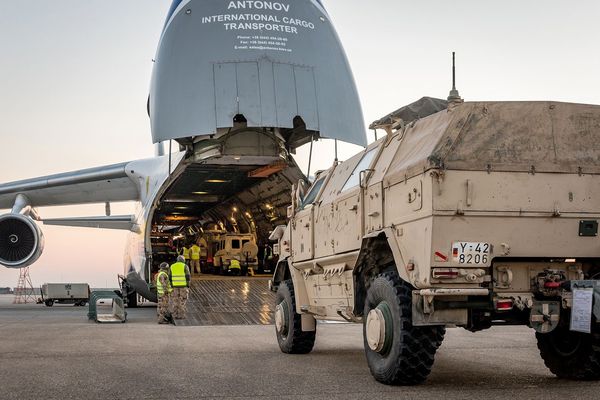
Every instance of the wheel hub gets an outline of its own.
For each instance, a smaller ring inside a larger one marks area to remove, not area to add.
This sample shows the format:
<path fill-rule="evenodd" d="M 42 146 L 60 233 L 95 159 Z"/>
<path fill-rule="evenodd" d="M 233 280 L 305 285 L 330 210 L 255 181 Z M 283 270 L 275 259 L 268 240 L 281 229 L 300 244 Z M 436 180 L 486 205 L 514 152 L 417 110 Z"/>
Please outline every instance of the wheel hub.
<path fill-rule="evenodd" d="M 370 349 L 378 353 L 384 353 L 388 350 L 392 340 L 392 325 L 391 314 L 388 305 L 385 303 L 380 303 L 378 306 L 370 311 L 367 317 L 366 326 L 366 337 L 367 343 Z"/>
<path fill-rule="evenodd" d="M 285 302 L 281 302 L 276 306 L 275 313 L 275 324 L 277 332 L 281 334 L 285 334 L 288 329 L 288 317 L 287 306 Z"/>

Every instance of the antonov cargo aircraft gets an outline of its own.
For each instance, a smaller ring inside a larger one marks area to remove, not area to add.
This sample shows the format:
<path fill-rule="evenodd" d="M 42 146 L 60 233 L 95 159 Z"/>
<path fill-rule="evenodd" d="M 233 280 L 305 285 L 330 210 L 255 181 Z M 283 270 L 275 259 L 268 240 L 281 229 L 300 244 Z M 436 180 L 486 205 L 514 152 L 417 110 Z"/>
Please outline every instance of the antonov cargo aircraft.
<path fill-rule="evenodd" d="M 305 178 L 289 154 L 297 147 L 318 138 L 332 138 L 366 146 L 363 117 L 355 84 L 346 56 L 329 17 L 320 0 L 237 1 L 217 0 L 174 0 L 168 13 L 156 54 L 148 103 L 153 143 L 175 143 L 179 150 L 152 158 L 8 183 L 0 184 L 0 209 L 11 209 L 0 217 L 0 264 L 12 269 L 32 265 L 41 256 L 44 245 L 43 234 L 36 221 L 51 225 L 130 230 L 124 265 L 128 296 L 135 299 L 136 293 L 152 301 L 157 297 L 149 288 L 151 273 L 164 255 L 165 241 L 175 233 L 187 230 L 194 233 L 213 223 L 226 231 L 255 233 L 263 242 L 274 225 L 285 223 L 291 185 Z M 106 215 L 84 218 L 42 219 L 35 207 L 78 204 L 106 202 Z M 110 202 L 135 201 L 140 205 L 135 215 L 110 216 Z"/>

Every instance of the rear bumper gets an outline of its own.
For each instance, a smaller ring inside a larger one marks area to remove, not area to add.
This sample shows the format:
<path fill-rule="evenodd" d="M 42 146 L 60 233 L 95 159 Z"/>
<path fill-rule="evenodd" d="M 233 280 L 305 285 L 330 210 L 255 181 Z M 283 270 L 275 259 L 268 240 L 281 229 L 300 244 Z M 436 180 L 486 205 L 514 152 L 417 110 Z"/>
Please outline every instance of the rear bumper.
<path fill-rule="evenodd" d="M 419 295 L 424 297 L 431 296 L 489 296 L 490 290 L 483 288 L 444 288 L 437 288 L 432 289 L 423 289 L 416 291 Z"/>

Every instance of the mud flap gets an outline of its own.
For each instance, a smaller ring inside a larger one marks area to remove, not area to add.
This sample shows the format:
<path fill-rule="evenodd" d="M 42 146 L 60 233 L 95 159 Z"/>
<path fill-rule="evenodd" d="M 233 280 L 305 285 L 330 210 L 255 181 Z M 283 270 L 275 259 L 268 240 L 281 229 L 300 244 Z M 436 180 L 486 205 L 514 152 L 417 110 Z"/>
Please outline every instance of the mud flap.
<path fill-rule="evenodd" d="M 600 281 L 596 280 L 579 280 L 577 281 L 571 281 L 571 291 L 578 289 L 593 289 L 594 293 L 593 298 L 593 306 L 592 311 L 597 321 L 600 321 Z"/>
<path fill-rule="evenodd" d="M 413 291 L 412 296 L 412 324 L 416 326 L 447 325 L 465 326 L 468 322 L 468 312 L 467 308 L 446 309 L 435 309 L 433 305 L 433 298 L 428 299 L 427 296 L 421 296 L 417 291 Z"/>
<path fill-rule="evenodd" d="M 312 315 L 308 314 L 301 314 L 301 330 L 304 332 L 311 332 L 316 331 L 316 321 L 314 317 Z"/>
<path fill-rule="evenodd" d="M 578 280 L 576 281 L 571 281 L 571 291 L 573 295 L 570 326 L 570 330 L 586 333 L 591 333 L 593 320 L 595 316 L 597 324 L 600 319 L 600 281 L 590 280 Z"/>

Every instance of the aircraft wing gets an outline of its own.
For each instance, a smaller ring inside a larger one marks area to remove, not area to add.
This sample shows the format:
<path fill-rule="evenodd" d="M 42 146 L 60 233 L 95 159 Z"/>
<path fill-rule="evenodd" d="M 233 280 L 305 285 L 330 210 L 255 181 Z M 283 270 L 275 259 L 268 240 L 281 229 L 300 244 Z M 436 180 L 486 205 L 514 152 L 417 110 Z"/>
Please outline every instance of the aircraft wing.
<path fill-rule="evenodd" d="M 45 206 L 70 205 L 77 204 L 140 200 L 139 187 L 132 171 L 128 171 L 127 167 L 130 163 L 122 163 L 58 174 L 8 183 L 0 184 L 0 209 L 12 208 L 18 195 L 25 195 L 32 207 Z"/>
<path fill-rule="evenodd" d="M 60 226 L 83 227 L 106 229 L 126 230 L 131 231 L 136 230 L 135 220 L 135 216 L 131 215 L 121 215 L 119 216 L 107 216 L 85 217 L 56 218 L 48 219 L 43 219 L 44 225 L 56 225 Z"/>

